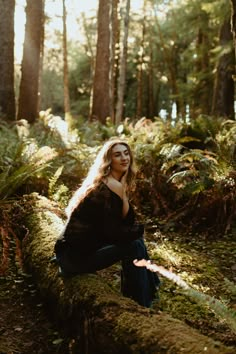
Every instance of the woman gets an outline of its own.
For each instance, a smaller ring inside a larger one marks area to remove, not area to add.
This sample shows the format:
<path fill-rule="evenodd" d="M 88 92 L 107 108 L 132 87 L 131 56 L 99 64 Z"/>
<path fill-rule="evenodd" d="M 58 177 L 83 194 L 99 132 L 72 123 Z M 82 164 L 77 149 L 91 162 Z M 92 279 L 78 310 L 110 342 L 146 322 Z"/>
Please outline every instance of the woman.
<path fill-rule="evenodd" d="M 84 182 L 71 199 L 67 208 L 68 221 L 62 236 L 57 241 L 55 247 L 56 257 L 63 275 L 67 276 L 93 272 L 106 268 L 119 261 L 122 261 L 122 282 L 121 286 L 122 294 L 133 299 L 141 305 L 146 307 L 150 307 L 160 281 L 156 274 L 145 268 L 138 268 L 133 264 L 133 259 L 149 259 L 143 238 L 144 226 L 136 223 L 134 210 L 129 202 L 129 195 L 135 175 L 133 156 L 128 144 L 121 139 L 113 139 L 106 142 L 98 154 Z"/>

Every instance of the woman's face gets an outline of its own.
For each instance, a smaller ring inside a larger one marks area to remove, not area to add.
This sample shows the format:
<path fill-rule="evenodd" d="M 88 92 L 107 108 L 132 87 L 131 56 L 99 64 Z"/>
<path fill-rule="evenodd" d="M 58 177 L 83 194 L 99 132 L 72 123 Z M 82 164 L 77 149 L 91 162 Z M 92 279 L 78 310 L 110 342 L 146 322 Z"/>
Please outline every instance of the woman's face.
<path fill-rule="evenodd" d="M 112 148 L 111 155 L 111 171 L 117 175 L 117 176 L 121 176 L 129 169 L 130 163 L 130 156 L 128 148 L 125 145 L 121 144 L 117 144 Z"/>

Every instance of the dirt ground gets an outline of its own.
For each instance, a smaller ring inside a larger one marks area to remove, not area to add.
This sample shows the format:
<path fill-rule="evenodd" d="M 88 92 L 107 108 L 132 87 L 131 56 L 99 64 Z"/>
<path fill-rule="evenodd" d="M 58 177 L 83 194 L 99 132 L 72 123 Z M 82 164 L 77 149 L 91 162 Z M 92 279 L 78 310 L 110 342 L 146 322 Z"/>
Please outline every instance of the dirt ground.
<path fill-rule="evenodd" d="M 1 277 L 0 282 L 0 354 L 52 354 L 56 353 L 65 354 L 70 353 L 69 344 L 70 340 L 62 337 L 58 332 L 56 325 L 50 320 L 44 307 L 40 300 L 40 296 L 31 277 L 24 275 L 11 274 L 6 277 Z"/>
<path fill-rule="evenodd" d="M 37 287 L 31 275 L 24 271 L 17 247 L 18 242 L 8 236 L 0 244 L 1 267 L 0 272 L 0 354 L 67 354 L 71 353 L 71 340 L 58 332 L 58 328 L 51 318 L 49 318 L 47 310 L 42 302 Z"/>

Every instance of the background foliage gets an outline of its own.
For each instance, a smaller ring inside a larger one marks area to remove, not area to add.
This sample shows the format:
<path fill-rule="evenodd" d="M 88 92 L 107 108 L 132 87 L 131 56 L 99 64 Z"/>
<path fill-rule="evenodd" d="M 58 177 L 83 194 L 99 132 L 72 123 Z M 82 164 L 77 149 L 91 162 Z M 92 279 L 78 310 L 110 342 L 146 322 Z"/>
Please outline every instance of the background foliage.
<path fill-rule="evenodd" d="M 127 140 L 133 148 L 137 166 L 137 179 L 136 188 L 132 197 L 135 201 L 140 213 L 157 219 L 161 227 L 176 229 L 181 228 L 192 228 L 195 232 L 200 230 L 211 233 L 215 232 L 222 233 L 229 231 L 233 226 L 236 208 L 235 203 L 235 156 L 236 126 L 234 121 L 218 121 L 218 125 L 212 125 L 212 117 L 199 117 L 191 124 L 179 123 L 174 127 L 158 117 L 153 121 L 143 118 L 134 123 L 127 119 L 124 123 L 117 127 L 108 120 L 105 125 L 98 122 L 90 123 L 81 121 L 79 128 L 77 119 L 70 129 L 67 123 L 58 116 L 54 116 L 49 112 L 42 112 L 39 120 L 36 124 L 31 126 L 25 121 L 18 121 L 16 125 L 10 127 L 5 123 L 1 122 L 1 168 L 0 172 L 1 184 L 0 192 L 2 201 L 8 198 L 19 198 L 23 193 L 37 192 L 50 198 L 64 207 L 73 190 L 77 187 L 85 175 L 96 153 L 103 142 L 113 136 L 117 135 Z M 8 136 L 12 137 L 9 145 Z"/>

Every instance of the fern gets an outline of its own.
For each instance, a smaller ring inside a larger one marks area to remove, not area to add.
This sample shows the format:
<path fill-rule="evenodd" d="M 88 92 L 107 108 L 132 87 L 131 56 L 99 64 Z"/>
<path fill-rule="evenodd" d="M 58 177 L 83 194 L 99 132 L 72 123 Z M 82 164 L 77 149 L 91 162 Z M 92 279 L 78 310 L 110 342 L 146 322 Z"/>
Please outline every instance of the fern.
<path fill-rule="evenodd" d="M 232 330 L 236 333 L 236 313 L 233 309 L 229 309 L 224 303 L 214 297 L 207 295 L 192 288 L 189 288 L 184 290 L 185 293 L 203 306 L 208 306 L 217 316 L 219 318 L 223 321 L 225 321 L 231 329 Z"/>
<path fill-rule="evenodd" d="M 59 202 L 64 206 L 68 200 L 68 195 L 69 189 L 63 184 L 59 184 L 61 185 L 57 186 L 57 183 L 63 171 L 64 167 L 65 166 L 60 166 L 56 171 L 54 175 L 49 179 L 49 183 L 48 194 L 49 198 L 53 200 L 54 201 Z"/>
<path fill-rule="evenodd" d="M 178 188 L 182 188 L 184 193 L 195 194 L 209 188 L 213 185 L 214 181 L 214 177 L 217 171 L 217 167 L 218 167 L 216 159 L 209 152 L 198 150 L 192 150 L 185 153 L 174 158 L 170 159 L 163 164 L 162 168 L 168 175 L 168 171 L 175 170 L 171 174 L 167 182 L 171 182 L 175 183 Z"/>
<path fill-rule="evenodd" d="M 224 161 L 226 164 L 232 166 L 235 170 L 236 168 L 236 122 L 232 120 L 228 120 L 223 123 L 222 124 L 222 128 L 218 133 L 216 137 L 216 142 L 218 150 L 217 151 L 220 159 Z"/>
<path fill-rule="evenodd" d="M 11 159 L 9 165 L 4 167 L 4 170 L 0 174 L 0 179 L 1 183 L 0 188 L 0 198 L 4 199 L 8 198 L 14 194 L 20 186 L 24 184 L 29 177 L 35 176 L 49 165 L 49 163 L 56 155 L 56 151 L 48 147 L 43 147 L 38 149 L 35 145 L 28 142 L 22 142 L 18 144 L 18 148 L 15 154 Z"/>

